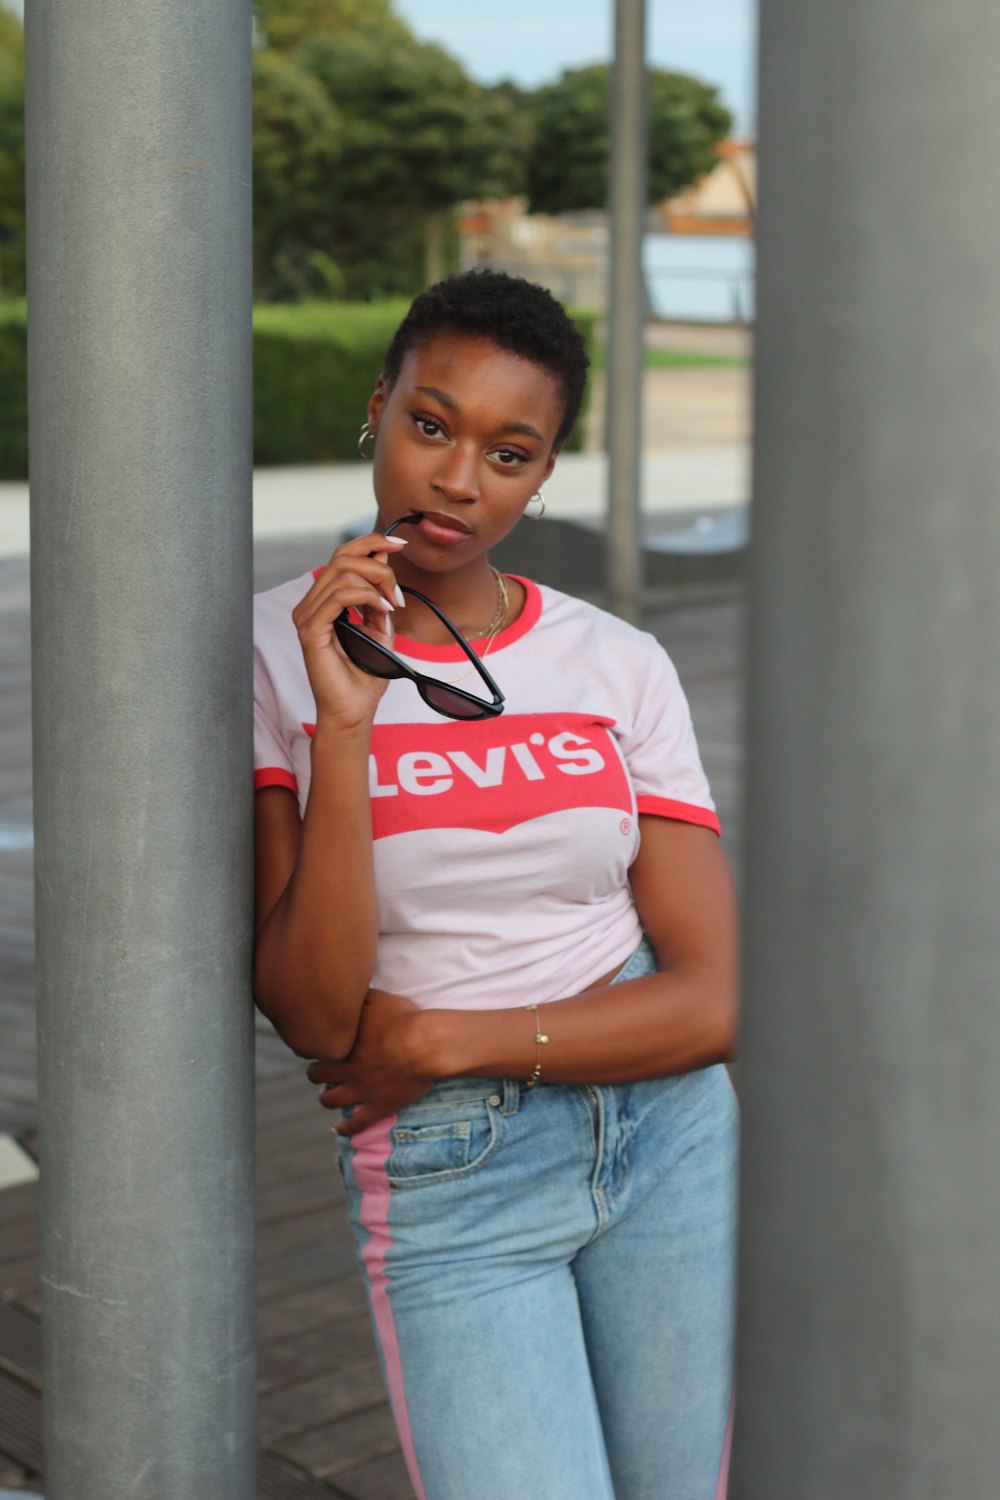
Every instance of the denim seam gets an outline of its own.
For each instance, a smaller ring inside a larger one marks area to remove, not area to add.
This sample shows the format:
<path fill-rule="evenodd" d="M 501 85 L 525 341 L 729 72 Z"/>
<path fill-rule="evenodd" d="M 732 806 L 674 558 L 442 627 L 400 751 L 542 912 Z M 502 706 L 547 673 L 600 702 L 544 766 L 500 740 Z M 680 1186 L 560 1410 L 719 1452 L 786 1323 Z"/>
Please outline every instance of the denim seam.
<path fill-rule="evenodd" d="M 594 1164 L 591 1179 L 591 1198 L 596 1210 L 598 1223 L 591 1240 L 596 1240 L 607 1226 L 607 1200 L 600 1183 L 606 1152 L 606 1108 L 604 1097 L 599 1088 L 595 1087 L 590 1095 L 590 1108 L 592 1112 L 594 1148 Z"/>

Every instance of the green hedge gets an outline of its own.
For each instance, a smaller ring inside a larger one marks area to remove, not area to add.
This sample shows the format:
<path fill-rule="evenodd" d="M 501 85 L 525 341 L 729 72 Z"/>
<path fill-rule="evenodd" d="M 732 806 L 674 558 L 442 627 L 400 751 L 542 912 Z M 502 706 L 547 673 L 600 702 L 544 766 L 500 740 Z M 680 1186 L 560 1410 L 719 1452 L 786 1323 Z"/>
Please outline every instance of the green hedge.
<path fill-rule="evenodd" d="M 254 455 L 256 464 L 292 464 L 357 460 L 357 434 L 386 348 L 409 303 L 404 298 L 361 304 L 309 303 L 294 305 L 260 305 L 254 311 Z M 0 478 L 19 479 L 27 475 L 26 372 L 26 331 L 24 301 L 0 303 Z M 574 313 L 592 348 L 595 315 Z M 582 442 L 582 422 L 566 446 L 578 450 Z"/>
<path fill-rule="evenodd" d="M 362 304 L 313 303 L 257 306 L 254 315 L 254 461 L 261 464 L 291 464 L 356 460 L 358 435 L 387 345 L 408 307 L 406 298 Z"/>
<path fill-rule="evenodd" d="M 24 479 L 27 474 L 27 363 L 26 306 L 23 300 L 0 302 L 0 479 Z"/>

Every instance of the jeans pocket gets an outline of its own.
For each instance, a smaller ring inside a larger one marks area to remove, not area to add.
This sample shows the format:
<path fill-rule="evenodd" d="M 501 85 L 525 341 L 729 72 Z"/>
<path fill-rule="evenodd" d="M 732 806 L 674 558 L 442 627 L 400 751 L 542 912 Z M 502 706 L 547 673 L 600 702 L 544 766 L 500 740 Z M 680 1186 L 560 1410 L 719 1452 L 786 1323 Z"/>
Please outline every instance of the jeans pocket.
<path fill-rule="evenodd" d="M 487 1162 L 499 1146 L 503 1127 L 498 1109 L 484 1101 L 464 1101 L 459 1107 L 462 1113 L 456 1118 L 421 1117 L 415 1109 L 412 1119 L 402 1118 L 391 1128 L 392 1147 L 386 1169 L 390 1185 L 394 1190 L 423 1186 L 455 1180 L 471 1175 Z"/>

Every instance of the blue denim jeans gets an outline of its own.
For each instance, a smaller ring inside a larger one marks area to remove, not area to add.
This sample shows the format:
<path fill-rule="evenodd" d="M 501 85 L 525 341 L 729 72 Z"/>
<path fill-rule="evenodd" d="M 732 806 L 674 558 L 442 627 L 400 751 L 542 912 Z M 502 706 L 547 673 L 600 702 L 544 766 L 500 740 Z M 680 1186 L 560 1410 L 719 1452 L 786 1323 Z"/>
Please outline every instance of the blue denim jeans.
<path fill-rule="evenodd" d="M 440 1082 L 422 1101 L 340 1145 L 352 1223 L 367 1285 L 389 1396 L 418 1500 L 713 1500 L 725 1496 L 732 1383 L 737 1111 L 726 1069 L 718 1066 L 680 1076 L 613 1086 L 550 1085 L 463 1078 Z M 653 971 L 656 961 L 645 942 L 616 976 L 616 982 Z"/>

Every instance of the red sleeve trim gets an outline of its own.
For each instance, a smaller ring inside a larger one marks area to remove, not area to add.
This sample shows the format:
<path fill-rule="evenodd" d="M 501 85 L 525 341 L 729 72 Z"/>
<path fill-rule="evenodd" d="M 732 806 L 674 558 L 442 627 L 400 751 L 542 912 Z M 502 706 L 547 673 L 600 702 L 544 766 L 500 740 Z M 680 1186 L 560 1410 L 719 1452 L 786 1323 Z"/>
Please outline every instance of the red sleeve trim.
<path fill-rule="evenodd" d="M 651 796 L 638 796 L 637 801 L 637 810 L 639 814 L 650 814 L 705 827 L 721 837 L 721 827 L 718 817 L 713 811 L 697 805 L 671 799 L 667 799 Z"/>
<path fill-rule="evenodd" d="M 285 769 L 277 767 L 266 767 L 254 772 L 254 790 L 258 791 L 268 787 L 275 786 L 285 788 L 298 795 L 298 785 L 296 777 Z"/>

